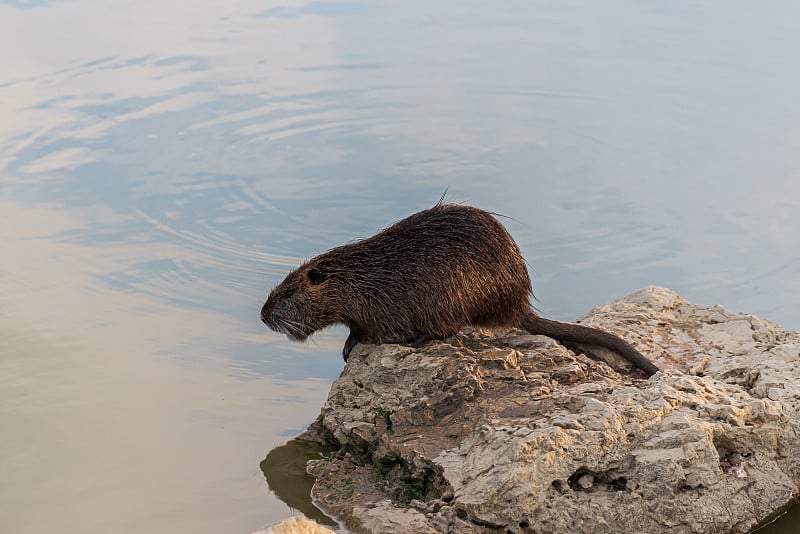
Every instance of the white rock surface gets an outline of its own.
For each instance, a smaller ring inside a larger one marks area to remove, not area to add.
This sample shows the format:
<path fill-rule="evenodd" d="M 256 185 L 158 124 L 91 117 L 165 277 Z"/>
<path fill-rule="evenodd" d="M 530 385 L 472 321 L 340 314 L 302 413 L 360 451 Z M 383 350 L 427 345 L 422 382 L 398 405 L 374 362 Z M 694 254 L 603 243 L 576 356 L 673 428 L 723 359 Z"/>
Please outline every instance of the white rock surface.
<path fill-rule="evenodd" d="M 341 446 L 341 454 L 308 466 L 317 479 L 312 495 L 320 506 L 343 520 L 355 532 L 572 532 L 576 533 L 669 532 L 674 533 L 747 532 L 793 502 L 800 493 L 800 335 L 758 317 L 690 303 L 666 288 L 648 287 L 592 311 L 580 322 L 620 334 L 663 370 L 647 380 L 568 350 L 549 338 L 508 331 L 493 338 L 474 331 L 417 349 L 393 345 L 357 347 L 306 438 L 331 441 Z M 594 352 L 619 364 L 617 356 L 597 348 Z"/>

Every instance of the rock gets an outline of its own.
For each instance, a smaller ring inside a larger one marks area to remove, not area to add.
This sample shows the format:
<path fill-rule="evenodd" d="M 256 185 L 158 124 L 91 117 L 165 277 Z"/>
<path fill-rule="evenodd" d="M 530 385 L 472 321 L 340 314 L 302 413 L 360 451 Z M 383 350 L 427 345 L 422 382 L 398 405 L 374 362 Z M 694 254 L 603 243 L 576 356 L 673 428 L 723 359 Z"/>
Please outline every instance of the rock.
<path fill-rule="evenodd" d="M 335 531 L 331 530 L 320 525 L 314 521 L 304 517 L 291 517 L 277 524 L 252 534 L 335 534 Z"/>
<path fill-rule="evenodd" d="M 663 369 L 649 380 L 567 349 L 551 339 L 515 331 L 488 333 L 474 329 L 418 349 L 395 345 L 357 346 L 316 420 L 303 437 L 335 444 L 340 452 L 309 467 L 317 478 L 311 495 L 322 508 L 343 520 L 353 532 L 570 532 L 579 533 L 654 532 L 746 532 L 775 515 L 797 498 L 800 472 L 800 335 L 757 317 L 689 303 L 668 289 L 649 287 L 591 311 L 580 322 L 619 334 Z M 611 358 L 612 365 L 620 365 L 618 357 L 596 348 L 592 354 Z"/>

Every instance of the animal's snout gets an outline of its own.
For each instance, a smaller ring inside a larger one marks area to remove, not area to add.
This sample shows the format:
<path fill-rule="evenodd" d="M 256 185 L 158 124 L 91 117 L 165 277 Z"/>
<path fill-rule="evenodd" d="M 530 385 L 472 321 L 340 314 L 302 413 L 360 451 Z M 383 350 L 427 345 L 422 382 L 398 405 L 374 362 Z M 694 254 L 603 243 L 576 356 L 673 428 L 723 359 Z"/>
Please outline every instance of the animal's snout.
<path fill-rule="evenodd" d="M 262 322 L 268 326 L 270 326 L 269 315 L 270 317 L 270 308 L 266 303 L 262 306 L 261 311 L 261 318 Z"/>
<path fill-rule="evenodd" d="M 261 320 L 269 329 L 276 331 L 282 331 L 281 324 L 283 321 L 286 306 L 284 302 L 274 300 L 270 298 L 266 301 L 261 310 Z"/>

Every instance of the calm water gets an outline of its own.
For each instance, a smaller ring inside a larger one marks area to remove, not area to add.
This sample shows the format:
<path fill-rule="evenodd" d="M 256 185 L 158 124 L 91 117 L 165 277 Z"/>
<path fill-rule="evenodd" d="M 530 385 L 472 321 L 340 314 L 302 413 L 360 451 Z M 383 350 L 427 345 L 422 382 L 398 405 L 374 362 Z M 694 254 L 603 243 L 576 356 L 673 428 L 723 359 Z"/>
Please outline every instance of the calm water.
<path fill-rule="evenodd" d="M 761 315 L 800 330 L 800 98 L 800 5 L 794 2 L 506 2 L 499 8 L 484 2 L 279 2 L 183 0 L 0 0 L 0 473 L 0 532 L 247 533 L 293 513 L 268 487 L 259 464 L 273 447 L 285 442 L 312 421 L 343 365 L 339 352 L 347 332 L 333 328 L 303 346 L 265 332 L 257 314 L 268 289 L 302 259 L 382 228 L 397 219 L 433 204 L 447 187 L 448 197 L 510 216 L 507 224 L 532 266 L 535 290 L 545 315 L 566 320 L 647 284 L 667 285 L 691 300 Z M 798 532 L 797 512 L 779 523 L 772 532 Z"/>

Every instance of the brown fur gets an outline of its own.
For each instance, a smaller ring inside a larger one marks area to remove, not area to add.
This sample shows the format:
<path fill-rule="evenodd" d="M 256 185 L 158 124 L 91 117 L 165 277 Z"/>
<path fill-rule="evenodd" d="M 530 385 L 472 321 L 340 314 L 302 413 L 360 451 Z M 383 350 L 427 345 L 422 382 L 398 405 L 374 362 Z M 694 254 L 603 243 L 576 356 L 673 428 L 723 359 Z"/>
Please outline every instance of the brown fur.
<path fill-rule="evenodd" d="M 650 375 L 659 370 L 621 338 L 596 329 L 539 318 L 530 303 L 532 289 L 525 262 L 514 240 L 500 223 L 489 213 L 473 207 L 440 203 L 430 209 L 413 214 L 369 238 L 338 247 L 305 262 L 272 290 L 261 312 L 262 320 L 272 329 L 284 333 L 294 340 L 301 341 L 320 329 L 338 323 L 346 325 L 351 331 L 342 353 L 346 361 L 351 349 L 359 342 L 376 344 L 394 342 L 417 345 L 426 340 L 449 337 L 468 325 L 486 327 L 514 326 L 563 341 L 596 344 L 614 350 Z"/>

